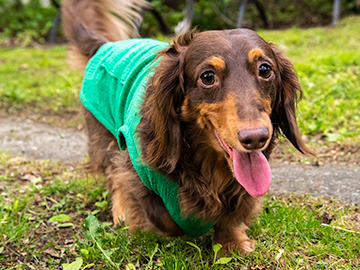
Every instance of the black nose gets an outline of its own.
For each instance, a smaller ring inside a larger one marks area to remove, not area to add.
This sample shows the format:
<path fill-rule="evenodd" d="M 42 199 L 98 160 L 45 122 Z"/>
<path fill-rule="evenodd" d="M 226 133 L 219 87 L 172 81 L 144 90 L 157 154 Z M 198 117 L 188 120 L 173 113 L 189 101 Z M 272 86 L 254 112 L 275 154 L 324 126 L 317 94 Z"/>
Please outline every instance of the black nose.
<path fill-rule="evenodd" d="M 262 148 L 266 143 L 269 138 L 269 132 L 268 128 L 262 127 L 263 128 L 248 129 L 244 129 L 240 130 L 238 134 L 238 138 L 243 147 L 248 150 L 256 150 Z"/>

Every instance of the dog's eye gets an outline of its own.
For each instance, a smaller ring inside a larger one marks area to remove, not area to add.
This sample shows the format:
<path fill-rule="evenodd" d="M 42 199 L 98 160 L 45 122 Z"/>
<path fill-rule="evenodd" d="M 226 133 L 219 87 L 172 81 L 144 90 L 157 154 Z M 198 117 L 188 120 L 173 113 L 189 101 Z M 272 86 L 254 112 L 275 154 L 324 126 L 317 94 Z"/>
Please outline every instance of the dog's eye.
<path fill-rule="evenodd" d="M 212 71 L 206 71 L 200 76 L 202 83 L 203 83 L 208 86 L 212 85 L 213 83 L 214 85 L 215 79 L 215 73 Z"/>
<path fill-rule="evenodd" d="M 259 68 L 259 76 L 265 79 L 267 79 L 271 76 L 272 72 L 272 70 L 270 66 L 271 65 L 265 64 L 261 64 Z"/>

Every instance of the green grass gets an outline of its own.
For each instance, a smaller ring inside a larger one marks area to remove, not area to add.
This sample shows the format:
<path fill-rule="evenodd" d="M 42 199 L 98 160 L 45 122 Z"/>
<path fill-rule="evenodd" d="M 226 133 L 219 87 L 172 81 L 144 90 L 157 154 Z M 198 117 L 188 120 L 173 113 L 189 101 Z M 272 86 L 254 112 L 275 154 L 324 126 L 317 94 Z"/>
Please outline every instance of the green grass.
<path fill-rule="evenodd" d="M 360 52 L 359 48 L 360 40 L 360 17 L 351 17 L 342 21 L 337 28 L 317 28 L 304 30 L 295 28 L 283 31 L 266 31 L 258 33 L 266 40 L 272 41 L 285 50 L 293 62 L 299 77 L 304 93 L 303 101 L 299 103 L 300 128 L 303 134 L 311 134 L 322 133 L 331 141 L 342 140 L 346 138 L 360 138 L 360 67 Z"/>
<path fill-rule="evenodd" d="M 81 77 L 79 73 L 71 69 L 66 62 L 66 48 L 60 46 L 46 49 L 34 48 L 0 48 L 0 101 L 1 107 L 6 108 L 7 112 L 11 113 L 17 110 L 25 109 L 30 107 L 32 112 L 36 113 L 48 110 L 57 111 L 67 109 L 77 109 L 79 106 L 78 95 L 81 82 Z"/>
<path fill-rule="evenodd" d="M 299 125 L 302 134 L 312 135 L 317 134 L 325 135 L 329 141 L 342 141 L 348 139 L 360 142 L 360 74 L 360 52 L 358 45 L 360 41 L 360 17 L 351 17 L 342 21 L 338 28 L 319 28 L 302 30 L 295 28 L 283 31 L 260 31 L 259 34 L 268 40 L 278 44 L 280 48 L 284 48 L 288 55 L 295 65 L 304 93 L 303 101 L 299 103 Z M 65 47 L 55 47 L 50 49 L 6 48 L 0 48 L 0 89 L 1 107 L 10 112 L 26 109 L 30 113 L 48 114 L 54 111 L 60 113 L 65 110 L 72 110 L 79 111 L 78 93 L 80 88 L 81 78 L 80 74 L 70 69 L 65 62 Z"/>
<path fill-rule="evenodd" d="M 256 250 L 247 257 L 236 252 L 232 255 L 214 256 L 217 246 L 212 243 L 213 231 L 196 239 L 187 237 L 173 238 L 161 237 L 154 234 L 137 232 L 131 235 L 124 223 L 118 229 L 111 226 L 110 197 L 104 186 L 103 179 L 88 178 L 82 169 L 76 169 L 72 166 L 46 161 L 28 161 L 22 158 L 11 158 L 8 154 L 0 153 L 0 232 L 0 269 L 28 269 L 29 265 L 38 269 L 59 269 L 63 263 L 73 263 L 73 269 L 82 269 L 86 266 L 92 269 L 149 269 L 282 269 L 283 265 L 288 269 L 360 269 L 360 208 L 343 204 L 339 201 L 295 195 L 279 197 L 265 197 L 264 208 L 259 218 L 249 230 L 249 236 L 257 241 Z M 324 216 L 331 220 L 330 226 L 321 225 L 321 220 Z"/>

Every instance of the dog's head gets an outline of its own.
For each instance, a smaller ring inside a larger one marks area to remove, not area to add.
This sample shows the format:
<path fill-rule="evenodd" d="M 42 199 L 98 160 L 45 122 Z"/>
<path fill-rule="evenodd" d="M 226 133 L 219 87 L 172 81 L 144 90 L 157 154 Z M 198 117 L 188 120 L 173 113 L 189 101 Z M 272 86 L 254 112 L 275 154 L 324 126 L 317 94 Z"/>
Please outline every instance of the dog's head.
<path fill-rule="evenodd" d="M 292 65 L 273 45 L 265 41 L 253 31 L 244 29 L 222 31 L 212 31 L 200 33 L 190 32 L 181 36 L 167 49 L 161 53 L 161 64 L 157 69 L 150 86 L 154 94 L 156 116 L 152 114 L 152 123 L 159 139 L 164 145 L 157 145 L 157 151 L 154 147 L 152 152 L 165 151 L 167 155 L 173 157 L 163 166 L 168 166 L 169 170 L 174 169 L 181 154 L 182 144 L 181 121 L 196 121 L 198 126 L 209 131 L 214 139 L 213 147 L 225 155 L 236 178 L 251 196 L 261 196 L 266 193 L 270 185 L 271 175 L 270 169 L 266 159 L 262 152 L 266 152 L 268 147 L 273 144 L 274 138 L 281 131 L 300 152 L 307 154 L 312 154 L 301 139 L 297 125 L 295 110 L 296 102 L 302 91 Z"/>

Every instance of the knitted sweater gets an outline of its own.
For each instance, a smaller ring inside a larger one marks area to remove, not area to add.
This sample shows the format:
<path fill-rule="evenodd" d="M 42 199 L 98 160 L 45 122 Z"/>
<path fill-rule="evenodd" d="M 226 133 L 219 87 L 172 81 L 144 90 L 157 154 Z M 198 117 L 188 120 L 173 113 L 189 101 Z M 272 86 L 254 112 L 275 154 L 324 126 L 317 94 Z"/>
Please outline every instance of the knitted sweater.
<path fill-rule="evenodd" d="M 149 39 L 131 39 L 126 41 L 111 42 L 104 44 L 90 60 L 86 68 L 80 95 L 81 102 L 94 116 L 100 122 L 117 138 L 120 150 L 128 149 L 130 157 L 136 171 L 146 187 L 153 191 L 161 197 L 169 213 L 173 219 L 187 235 L 195 237 L 205 234 L 213 225 L 194 218 L 193 214 L 182 218 L 178 194 L 178 185 L 157 171 L 150 168 L 141 161 L 141 152 L 139 139 L 135 130 L 141 119 L 140 110 L 145 94 L 145 89 L 149 78 L 152 74 L 151 69 L 159 63 L 159 59 L 155 60 L 156 53 L 168 47 L 167 43 Z"/>

